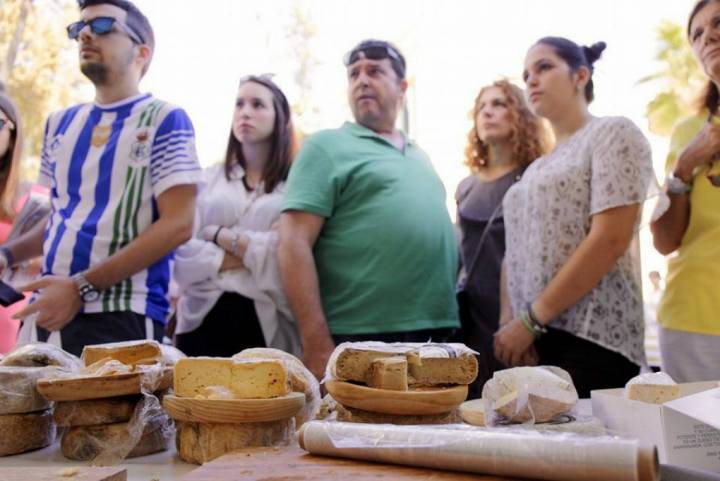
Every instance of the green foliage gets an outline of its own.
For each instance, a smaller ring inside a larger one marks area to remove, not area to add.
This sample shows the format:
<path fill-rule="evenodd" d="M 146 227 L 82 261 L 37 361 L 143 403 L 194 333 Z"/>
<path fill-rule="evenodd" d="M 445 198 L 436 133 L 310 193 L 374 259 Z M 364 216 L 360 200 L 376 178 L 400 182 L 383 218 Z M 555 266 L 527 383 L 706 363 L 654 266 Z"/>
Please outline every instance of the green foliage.
<path fill-rule="evenodd" d="M 6 84 L 7 91 L 17 104 L 20 111 L 25 137 L 25 159 L 23 173 L 24 179 L 35 179 L 38 168 L 38 155 L 41 148 L 45 119 L 50 112 L 78 102 L 82 80 L 77 65 L 77 47 L 66 36 L 64 27 L 78 15 L 76 2 L 72 0 L 1 0 L 0 17 L 0 80 Z"/>
<path fill-rule="evenodd" d="M 649 122 L 651 131 L 659 135 L 668 136 L 676 122 L 695 113 L 699 96 L 704 90 L 707 78 L 699 66 L 686 37 L 684 26 L 666 20 L 657 28 L 657 38 L 659 45 L 659 49 L 656 60 L 662 64 L 662 69 L 654 74 L 641 79 L 639 83 L 658 82 L 663 85 L 661 92 L 657 94 L 653 100 L 648 103 L 646 112 Z"/>

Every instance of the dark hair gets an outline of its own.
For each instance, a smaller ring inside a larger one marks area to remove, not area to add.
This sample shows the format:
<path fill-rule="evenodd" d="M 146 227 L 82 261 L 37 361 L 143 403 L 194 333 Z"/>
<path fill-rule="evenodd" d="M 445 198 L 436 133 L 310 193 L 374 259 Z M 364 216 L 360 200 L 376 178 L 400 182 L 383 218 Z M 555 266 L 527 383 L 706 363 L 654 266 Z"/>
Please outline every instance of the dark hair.
<path fill-rule="evenodd" d="M 390 61 L 391 65 L 399 80 L 403 80 L 405 78 L 406 70 L 406 62 L 404 57 L 400 51 L 395 45 L 388 41 L 372 39 L 366 39 L 357 44 L 347 55 L 348 60 L 354 52 L 356 52 L 375 47 L 384 47 L 397 54 L 397 58 L 393 57 L 392 55 L 388 56 L 388 60 Z"/>
<path fill-rule="evenodd" d="M 81 11 L 90 6 L 101 5 L 106 4 L 118 7 L 127 13 L 126 23 L 128 27 L 136 33 L 143 43 L 149 46 L 154 50 L 155 46 L 155 39 L 152 27 L 148 19 L 138 8 L 138 7 L 128 0 L 78 0 L 78 5 Z"/>
<path fill-rule="evenodd" d="M 592 102 L 594 98 L 594 87 L 592 77 L 594 70 L 593 65 L 601 56 L 606 47 L 606 42 L 598 42 L 590 46 L 581 46 L 574 42 L 566 38 L 560 37 L 543 37 L 535 43 L 551 46 L 558 57 L 561 57 L 574 73 L 583 66 L 588 68 L 590 72 L 590 78 L 585 87 L 585 98 L 588 103 Z"/>
<path fill-rule="evenodd" d="M 271 147 L 268 161 L 266 162 L 262 176 L 266 193 L 272 192 L 279 183 L 287 178 L 292 160 L 297 150 L 297 145 L 292 122 L 290 107 L 286 97 L 279 87 L 267 76 L 248 75 L 240 80 L 239 87 L 248 82 L 254 82 L 267 88 L 273 93 L 273 106 L 275 113 L 275 119 L 270 141 Z M 233 166 L 237 162 L 245 169 L 246 164 L 242 150 L 242 144 L 235 136 L 231 127 L 224 163 L 226 177 L 229 181 Z"/>
<path fill-rule="evenodd" d="M 12 100 L 5 92 L 5 85 L 0 81 L 0 109 L 8 118 L 12 122 L 14 127 L 10 132 L 7 152 L 0 159 L 0 218 L 13 220 L 15 217 L 14 203 L 19 181 L 19 174 L 23 143 L 23 137 L 20 114 L 15 104 Z"/>
<path fill-rule="evenodd" d="M 717 112 L 720 101 L 720 92 L 714 82 L 711 79 L 706 86 L 704 92 L 700 98 L 700 109 L 706 109 L 710 112 L 711 116 Z M 691 36 L 691 25 L 694 18 L 700 11 L 714 0 L 700 0 L 695 5 L 689 16 L 687 23 L 687 35 L 689 40 Z"/>

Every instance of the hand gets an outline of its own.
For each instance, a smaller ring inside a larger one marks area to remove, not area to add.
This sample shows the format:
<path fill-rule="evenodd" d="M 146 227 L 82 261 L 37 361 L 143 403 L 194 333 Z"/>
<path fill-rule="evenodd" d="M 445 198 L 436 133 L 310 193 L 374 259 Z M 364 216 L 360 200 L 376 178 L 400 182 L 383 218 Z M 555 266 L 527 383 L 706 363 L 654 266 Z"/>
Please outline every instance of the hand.
<path fill-rule="evenodd" d="M 526 353 L 533 345 L 535 337 L 523 324 L 521 320 L 516 318 L 511 321 L 499 329 L 494 336 L 494 347 L 495 357 L 508 366 L 513 367 L 521 365 L 526 356 L 531 356 L 527 359 L 532 359 L 532 355 Z"/>
<path fill-rule="evenodd" d="M 714 125 L 708 121 L 701 130 L 684 150 L 679 157 L 674 170 L 676 176 L 689 183 L 692 179 L 692 175 L 695 168 L 704 164 L 710 163 L 715 155 L 720 152 L 720 125 Z"/>
<path fill-rule="evenodd" d="M 82 307 L 82 301 L 78 293 L 76 284 L 70 277 L 58 276 L 45 276 L 18 289 L 22 292 L 39 290 L 39 294 L 33 303 L 14 314 L 12 318 L 23 320 L 33 314 L 37 313 L 36 322 L 37 326 L 44 328 L 49 331 L 59 331 L 72 320 Z"/>
<path fill-rule="evenodd" d="M 213 242 L 216 234 L 221 226 L 217 225 L 209 225 L 203 228 L 202 228 L 199 234 L 199 238 L 200 238 L 209 242 Z"/>
<path fill-rule="evenodd" d="M 324 379 L 327 364 L 330 356 L 335 348 L 335 344 L 329 336 L 319 339 L 315 339 L 311 342 L 303 343 L 303 357 L 302 361 L 307 368 L 319 380 Z"/>

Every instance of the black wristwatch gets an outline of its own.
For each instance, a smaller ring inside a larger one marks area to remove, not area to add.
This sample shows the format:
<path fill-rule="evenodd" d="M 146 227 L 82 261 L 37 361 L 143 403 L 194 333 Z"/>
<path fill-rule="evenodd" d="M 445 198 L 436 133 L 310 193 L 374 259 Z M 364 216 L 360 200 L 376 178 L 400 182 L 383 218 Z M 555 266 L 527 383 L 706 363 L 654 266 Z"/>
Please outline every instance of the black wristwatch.
<path fill-rule="evenodd" d="M 100 291 L 96 287 L 89 283 L 85 277 L 83 272 L 79 272 L 72 276 L 72 280 L 73 280 L 77 288 L 78 293 L 82 301 L 85 303 L 96 301 L 100 296 Z"/>

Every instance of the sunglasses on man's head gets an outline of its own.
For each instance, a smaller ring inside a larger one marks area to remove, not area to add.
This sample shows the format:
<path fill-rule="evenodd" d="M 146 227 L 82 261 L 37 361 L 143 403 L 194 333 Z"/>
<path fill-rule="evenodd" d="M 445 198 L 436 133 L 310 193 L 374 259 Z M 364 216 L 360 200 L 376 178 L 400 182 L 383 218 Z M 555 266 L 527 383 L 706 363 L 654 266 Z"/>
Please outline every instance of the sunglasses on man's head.
<path fill-rule="evenodd" d="M 360 53 L 363 53 L 365 58 L 372 60 L 380 60 L 390 58 L 395 60 L 402 64 L 403 62 L 397 51 L 391 47 L 383 44 L 384 45 L 369 46 L 352 50 L 346 54 L 343 60 L 346 67 L 348 67 L 360 59 Z"/>
<path fill-rule="evenodd" d="M 68 25 L 67 30 L 68 37 L 73 40 L 78 40 L 80 33 L 86 26 L 89 26 L 93 34 L 100 36 L 107 35 L 113 31 L 113 26 L 116 25 L 125 32 L 134 43 L 140 44 L 144 43 L 138 34 L 137 34 L 130 28 L 115 18 L 111 17 L 97 17 L 87 21 L 81 20 Z"/>

